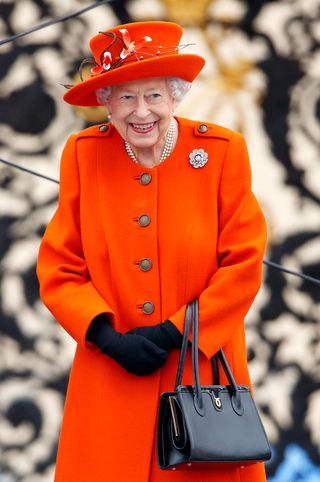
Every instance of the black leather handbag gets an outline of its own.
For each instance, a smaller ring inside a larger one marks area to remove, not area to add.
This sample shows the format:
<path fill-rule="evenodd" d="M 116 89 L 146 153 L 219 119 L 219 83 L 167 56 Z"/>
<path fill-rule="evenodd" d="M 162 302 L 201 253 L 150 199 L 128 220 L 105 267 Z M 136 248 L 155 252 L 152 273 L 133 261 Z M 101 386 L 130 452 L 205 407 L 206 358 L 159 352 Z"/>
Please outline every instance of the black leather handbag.
<path fill-rule="evenodd" d="M 270 459 L 271 451 L 264 429 L 248 386 L 242 385 L 237 385 L 222 349 L 215 355 L 214 368 L 218 358 L 229 382 L 229 386 L 217 384 L 206 386 L 200 386 L 198 359 L 198 299 L 187 305 L 183 338 L 174 392 L 161 393 L 157 427 L 157 456 L 160 469 L 183 470 L 241 467 Z M 192 362 L 194 386 L 181 385 L 189 338 L 191 321 L 192 319 Z"/>

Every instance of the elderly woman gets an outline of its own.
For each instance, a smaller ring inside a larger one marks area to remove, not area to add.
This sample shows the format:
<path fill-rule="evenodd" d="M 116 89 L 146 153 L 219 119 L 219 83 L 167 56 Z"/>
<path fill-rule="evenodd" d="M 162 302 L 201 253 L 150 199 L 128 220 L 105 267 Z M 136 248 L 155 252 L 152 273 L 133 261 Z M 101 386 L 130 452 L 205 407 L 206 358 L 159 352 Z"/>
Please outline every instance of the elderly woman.
<path fill-rule="evenodd" d="M 58 208 L 46 231 L 40 248 L 38 268 L 42 299 L 57 320 L 78 343 L 69 382 L 56 466 L 55 482 L 158 482 L 163 481 L 188 482 L 265 482 L 264 466 L 260 463 L 243 468 L 181 472 L 161 471 L 157 466 L 155 452 L 155 431 L 159 394 L 173 389 L 183 329 L 186 304 L 198 296 L 200 305 L 199 360 L 203 384 L 212 384 L 211 358 L 222 346 L 239 384 L 250 384 L 247 366 L 243 320 L 260 286 L 262 259 L 265 243 L 265 221 L 251 188 L 250 166 L 245 142 L 241 134 L 216 125 L 179 118 L 174 115 L 175 107 L 204 65 L 203 57 L 180 52 L 181 27 L 170 22 L 141 22 L 120 26 L 98 34 L 90 42 L 95 61 L 90 78 L 70 88 L 64 97 L 67 102 L 78 105 L 105 105 L 112 117 L 112 123 L 90 127 L 69 138 L 62 156 L 60 193 Z M 185 374 L 185 383 L 192 383 L 190 359 Z M 222 384 L 227 381 L 221 373 Z"/>

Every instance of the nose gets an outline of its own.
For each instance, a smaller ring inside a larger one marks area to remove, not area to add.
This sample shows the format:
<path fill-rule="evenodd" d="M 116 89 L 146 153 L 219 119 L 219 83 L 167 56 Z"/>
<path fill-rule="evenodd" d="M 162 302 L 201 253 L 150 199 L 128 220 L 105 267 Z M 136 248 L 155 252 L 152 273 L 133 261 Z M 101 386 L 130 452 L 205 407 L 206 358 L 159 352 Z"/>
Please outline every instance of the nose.
<path fill-rule="evenodd" d="M 146 117 L 150 112 L 148 104 L 144 96 L 139 97 L 138 96 L 137 99 L 134 113 L 135 113 L 136 116 L 142 119 Z"/>

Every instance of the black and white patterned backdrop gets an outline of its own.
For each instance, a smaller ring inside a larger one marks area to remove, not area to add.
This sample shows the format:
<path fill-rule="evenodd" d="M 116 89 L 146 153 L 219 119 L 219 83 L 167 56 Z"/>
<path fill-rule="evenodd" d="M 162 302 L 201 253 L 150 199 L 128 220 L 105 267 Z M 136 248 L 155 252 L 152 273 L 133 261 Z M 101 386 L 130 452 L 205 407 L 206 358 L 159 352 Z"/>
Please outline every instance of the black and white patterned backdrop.
<path fill-rule="evenodd" d="M 63 87 L 59 83 L 74 83 L 80 61 L 88 55 L 88 39 L 98 31 L 127 21 L 161 19 L 177 21 L 185 26 L 184 40 L 197 43 L 192 49 L 208 58 L 206 67 L 177 113 L 186 117 L 214 122 L 243 132 L 247 140 L 253 171 L 254 189 L 268 219 L 269 241 L 266 258 L 301 273 L 320 278 L 320 148 L 320 0 L 136 0 L 126 1 L 114 0 L 108 5 L 102 5 L 81 15 L 0 46 L 0 133 L 1 157 L 57 179 L 61 151 L 68 135 L 90 124 L 103 121 L 105 114 L 101 109 L 75 109 L 62 102 Z M 56 206 L 58 185 L 0 163 L 0 447 L 0 482 L 52 482 L 57 445 L 67 382 L 75 344 L 63 331 L 40 302 L 35 267 L 39 243 L 45 227 Z M 248 356 L 258 404 L 273 447 L 273 459 L 267 466 L 268 482 L 315 482 L 320 480 L 320 297 L 319 286 L 265 266 L 263 286 L 247 318 Z M 51 18 L 70 13 L 89 5 L 86 0 L 5 0 L 0 3 L 0 37 L 5 38 Z"/>

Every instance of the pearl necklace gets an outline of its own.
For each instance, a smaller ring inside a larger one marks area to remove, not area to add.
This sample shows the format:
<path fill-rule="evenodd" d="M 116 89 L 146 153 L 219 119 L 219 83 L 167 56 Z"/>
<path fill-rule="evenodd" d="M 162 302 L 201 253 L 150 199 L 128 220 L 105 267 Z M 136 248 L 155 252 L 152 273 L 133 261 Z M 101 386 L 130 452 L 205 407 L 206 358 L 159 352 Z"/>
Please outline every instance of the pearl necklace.
<path fill-rule="evenodd" d="M 174 140 L 176 131 L 176 127 L 175 122 L 176 121 L 172 120 L 168 129 L 168 130 L 164 147 L 160 158 L 159 163 L 163 162 L 171 153 L 173 149 Z M 126 140 L 125 142 L 125 148 L 128 155 L 135 163 L 138 163 L 138 160 L 130 145 Z"/>

